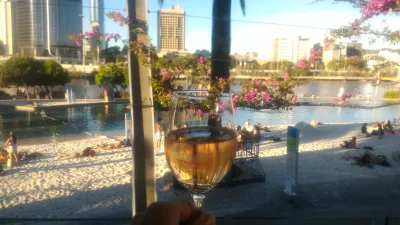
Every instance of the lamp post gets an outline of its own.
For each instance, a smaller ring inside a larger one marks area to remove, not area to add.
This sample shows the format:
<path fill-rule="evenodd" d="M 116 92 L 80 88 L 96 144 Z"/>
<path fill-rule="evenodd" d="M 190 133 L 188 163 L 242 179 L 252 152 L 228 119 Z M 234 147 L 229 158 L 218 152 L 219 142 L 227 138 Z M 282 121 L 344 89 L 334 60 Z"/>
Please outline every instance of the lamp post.
<path fill-rule="evenodd" d="M 84 86 L 84 90 L 85 102 L 87 102 L 87 78 L 85 70 L 85 66 L 86 62 L 85 57 L 86 56 L 85 51 L 86 46 L 85 45 L 85 40 L 83 40 L 82 43 L 82 56 L 83 72 L 85 77 Z M 80 16 L 82 20 L 82 35 L 84 32 L 84 15 L 80 15 Z"/>

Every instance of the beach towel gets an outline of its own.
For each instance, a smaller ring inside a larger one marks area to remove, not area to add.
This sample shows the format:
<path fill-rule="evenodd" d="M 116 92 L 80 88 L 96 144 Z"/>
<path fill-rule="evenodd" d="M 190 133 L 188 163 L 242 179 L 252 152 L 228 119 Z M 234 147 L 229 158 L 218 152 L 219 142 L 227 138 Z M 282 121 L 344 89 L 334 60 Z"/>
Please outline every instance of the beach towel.
<path fill-rule="evenodd" d="M 386 135 L 387 134 L 394 135 L 400 135 L 400 131 L 394 131 L 394 133 L 393 133 L 389 131 L 385 130 Z"/>

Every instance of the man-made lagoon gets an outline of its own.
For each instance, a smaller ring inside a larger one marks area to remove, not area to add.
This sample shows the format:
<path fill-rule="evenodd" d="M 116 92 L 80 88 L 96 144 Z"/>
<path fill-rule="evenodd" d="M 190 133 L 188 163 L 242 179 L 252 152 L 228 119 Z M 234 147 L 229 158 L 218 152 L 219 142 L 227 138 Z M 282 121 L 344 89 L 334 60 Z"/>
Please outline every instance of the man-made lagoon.
<path fill-rule="evenodd" d="M 54 142 L 91 137 L 98 135 L 115 136 L 120 136 L 124 135 L 124 114 L 128 111 L 127 104 L 116 104 L 107 106 L 92 106 L 69 108 L 48 109 L 43 112 L 24 112 L 7 109 L 0 109 L 0 143 L 5 141 L 9 131 L 16 131 L 22 145 Z M 235 117 L 236 125 L 243 125 L 247 119 L 251 119 L 253 124 L 260 123 L 264 125 L 290 125 L 302 121 L 309 122 L 312 120 L 318 120 L 322 122 L 329 123 L 368 122 L 379 120 L 381 121 L 400 117 L 400 104 L 391 106 L 374 109 L 362 109 L 319 106 L 299 106 L 293 107 L 293 110 L 279 112 L 270 110 L 254 111 L 241 109 L 237 110 Z"/>
<path fill-rule="evenodd" d="M 21 112 L 0 107 L 0 142 L 4 142 L 10 130 L 15 131 L 23 144 L 45 143 L 92 137 L 96 135 L 117 136 L 124 136 L 124 114 L 129 111 L 126 109 L 127 103 L 105 106 L 91 106 L 70 108 L 50 109 L 43 111 L 45 113 Z M 236 114 L 236 125 L 243 125 L 247 119 L 251 119 L 253 124 L 260 123 L 266 125 L 288 125 L 303 121 L 308 122 L 312 120 L 318 120 L 322 122 L 329 123 L 368 122 L 379 120 L 381 121 L 400 117 L 400 104 L 376 109 L 363 109 L 317 106 L 301 106 L 293 107 L 293 110 L 280 112 L 268 110 L 255 111 L 239 109 Z M 384 92 L 393 88 L 394 83 L 382 82 L 377 87 L 371 82 L 347 81 L 311 81 L 304 85 L 295 88 L 296 94 L 302 95 L 306 94 L 318 96 L 318 99 L 299 99 L 303 102 L 326 103 L 333 103 L 332 96 L 336 96 L 340 88 L 344 87 L 346 93 L 354 94 L 357 92 L 365 97 L 369 94 L 373 97 L 381 98 Z M 76 88 L 77 98 L 84 98 L 84 79 L 74 79 L 69 86 Z M 102 91 L 98 86 L 88 85 L 86 92 L 88 98 L 98 98 Z M 382 105 L 384 101 L 369 101 L 349 100 L 353 104 L 371 106 Z M 232 85 L 232 91 L 236 92 L 240 90 L 241 85 Z"/>

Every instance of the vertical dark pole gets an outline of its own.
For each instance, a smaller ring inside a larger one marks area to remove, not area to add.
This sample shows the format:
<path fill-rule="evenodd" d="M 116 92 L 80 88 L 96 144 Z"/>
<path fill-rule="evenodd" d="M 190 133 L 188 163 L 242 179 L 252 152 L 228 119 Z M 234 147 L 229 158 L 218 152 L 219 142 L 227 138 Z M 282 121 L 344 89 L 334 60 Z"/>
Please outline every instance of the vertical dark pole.
<path fill-rule="evenodd" d="M 212 38 L 212 48 L 211 61 L 212 59 L 211 80 L 216 82 L 216 77 L 223 78 L 229 78 L 230 55 L 231 39 L 231 0 L 213 0 L 213 7 Z"/>
<path fill-rule="evenodd" d="M 153 140 L 154 132 L 154 112 L 152 106 L 152 92 L 149 79 L 150 75 L 150 69 L 140 64 L 133 51 L 129 51 L 128 57 L 129 79 L 130 98 L 131 106 L 131 112 L 133 120 L 132 135 L 134 135 L 132 148 L 133 158 L 132 191 L 132 214 L 134 215 L 145 210 L 149 204 L 156 201 L 154 153 L 154 144 Z M 128 16 L 133 20 L 128 29 L 129 37 L 129 41 L 133 42 L 137 40 L 137 35 L 133 31 L 137 24 L 141 24 L 147 31 L 147 0 L 127 0 Z"/>

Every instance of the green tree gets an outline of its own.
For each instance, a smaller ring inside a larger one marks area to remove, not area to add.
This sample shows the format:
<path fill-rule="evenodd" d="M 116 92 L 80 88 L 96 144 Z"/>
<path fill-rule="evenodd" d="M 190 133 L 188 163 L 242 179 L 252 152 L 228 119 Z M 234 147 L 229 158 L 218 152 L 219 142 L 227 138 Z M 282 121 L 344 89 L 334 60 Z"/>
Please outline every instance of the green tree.
<path fill-rule="evenodd" d="M 329 63 L 327 65 L 328 70 L 338 71 L 341 67 L 341 64 L 342 66 L 344 62 L 340 60 L 332 59 L 334 60 L 329 61 Z"/>
<path fill-rule="evenodd" d="M 196 57 L 198 57 L 202 56 L 207 58 L 211 56 L 211 52 L 205 49 L 199 50 L 199 49 L 195 51 L 196 52 L 192 54 Z"/>
<path fill-rule="evenodd" d="M 344 65 L 347 71 L 348 70 L 360 70 L 358 71 L 366 70 L 367 68 L 367 64 L 366 59 L 365 61 L 362 57 L 352 56 L 350 57 L 345 57 L 344 61 Z"/>
<path fill-rule="evenodd" d="M 48 96 L 52 99 L 53 97 L 53 91 L 55 87 L 60 85 L 62 86 L 66 84 L 70 81 L 69 73 L 61 66 L 61 64 L 54 60 L 49 60 L 44 62 L 44 73 L 39 78 L 39 86 L 44 86 L 46 90 Z"/>
<path fill-rule="evenodd" d="M 236 59 L 232 54 L 230 57 L 230 69 L 231 69 L 235 68 L 237 64 Z"/>
<path fill-rule="evenodd" d="M 109 63 L 124 62 L 126 61 L 126 54 L 122 53 L 122 52 L 118 46 L 114 46 L 100 51 L 100 58 L 103 58 L 105 61 L 105 63 Z"/>
<path fill-rule="evenodd" d="M 247 69 L 256 70 L 260 69 L 260 66 L 258 62 L 256 61 L 258 60 L 252 60 L 248 62 L 247 61 L 246 67 Z"/>
<path fill-rule="evenodd" d="M 120 62 L 118 63 L 111 63 L 101 64 L 99 68 L 99 70 L 95 76 L 95 84 L 101 86 L 105 83 L 106 79 L 107 76 L 112 75 L 112 77 L 108 78 L 107 81 L 111 83 L 113 86 L 115 91 L 118 93 L 123 90 L 126 89 L 129 84 L 128 69 L 127 63 L 124 63 Z M 118 86 L 122 87 L 120 88 L 122 89 L 118 89 Z"/>
<path fill-rule="evenodd" d="M 3 86 L 15 86 L 19 89 L 20 87 L 24 87 L 25 89 L 26 98 L 29 99 L 29 87 L 33 87 L 39 84 L 40 78 L 44 73 L 44 65 L 39 61 L 31 57 L 21 56 L 13 56 L 4 62 L 0 67 L 0 84 Z"/>

